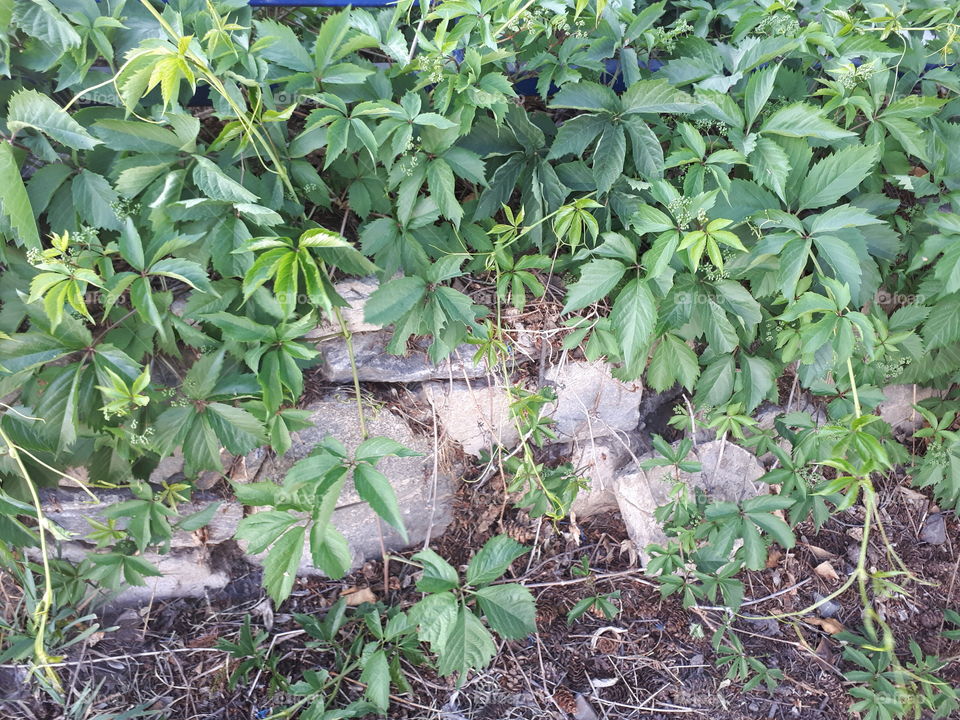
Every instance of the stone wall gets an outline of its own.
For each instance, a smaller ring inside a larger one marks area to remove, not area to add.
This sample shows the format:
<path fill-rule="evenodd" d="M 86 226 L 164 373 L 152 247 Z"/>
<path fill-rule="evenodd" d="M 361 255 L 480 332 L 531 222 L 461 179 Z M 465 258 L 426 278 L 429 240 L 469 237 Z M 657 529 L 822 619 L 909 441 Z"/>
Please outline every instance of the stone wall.
<path fill-rule="evenodd" d="M 352 337 L 359 378 L 371 388 L 399 387 L 404 400 L 389 407 L 366 400 L 364 410 L 369 436 L 387 436 L 420 453 L 418 457 L 385 459 L 379 466 L 395 488 L 412 547 L 442 533 L 451 520 L 456 470 L 445 458 L 477 456 L 497 445 L 512 449 L 520 440 L 504 378 L 485 365 L 472 363 L 473 348 L 465 345 L 437 367 L 426 356 L 426 343 L 413 343 L 405 357 L 385 353 L 390 331 L 363 321 L 363 303 L 376 286 L 372 280 L 353 280 L 339 284 L 337 290 L 351 305 L 343 313 Z M 569 457 L 577 473 L 591 481 L 574 503 L 573 512 L 581 518 L 603 511 L 619 510 L 638 549 L 664 538 L 652 515 L 678 480 L 701 488 L 714 498 L 734 501 L 765 491 L 757 481 L 764 471 L 761 461 L 737 446 L 715 440 L 711 432 L 698 438 L 693 459 L 702 463 L 701 472 L 672 475 L 670 468 L 641 469 L 642 460 L 650 456 L 649 435 L 662 431 L 679 392 L 652 394 L 638 382 L 624 383 L 613 377 L 606 363 L 571 360 L 564 353 L 554 364 L 524 374 L 552 388 L 557 398 L 545 410 L 554 421 L 555 457 Z M 180 510 L 183 516 L 217 503 L 211 524 L 196 532 L 176 531 L 167 552 L 146 555 L 165 575 L 148 579 L 147 587 L 125 589 L 118 602 L 137 603 L 160 597 L 200 594 L 228 586 L 233 576 L 221 560 L 222 551 L 243 552 L 232 539 L 238 522 L 253 509 L 240 506 L 232 497 L 227 481 L 280 480 L 293 464 L 310 453 L 329 434 L 353 450 L 361 441 L 356 402 L 351 394 L 353 378 L 346 343 L 335 326 L 322 325 L 312 335 L 322 356 L 321 375 L 331 387 L 330 395 L 309 405 L 312 426 L 296 434 L 290 451 L 281 458 L 264 449 L 236 458 L 223 454 L 226 475 L 207 472 L 195 481 L 199 491 Z M 105 508 L 130 498 L 120 491 L 101 492 L 97 504 L 77 490 L 64 487 L 46 493 L 46 515 L 71 535 L 62 545 L 63 556 L 78 561 L 92 546 L 83 539 L 92 530 L 88 519 L 102 519 Z M 403 549 L 404 543 L 391 527 L 381 524 L 348 483 L 331 521 L 348 539 L 356 567 L 381 553 L 381 542 L 388 551 Z M 911 404 L 929 394 L 909 386 L 894 386 L 880 411 L 898 432 L 912 429 L 917 420 Z M 182 457 L 164 458 L 149 480 L 154 483 L 182 480 Z M 511 371 L 542 356 L 532 335 L 524 340 L 525 351 L 513 359 Z M 782 408 L 767 407 L 757 414 L 762 426 L 769 426 Z M 823 412 L 804 399 L 805 406 L 822 422 Z M 306 551 L 301 572 L 315 573 Z M 262 558 L 246 555 L 245 560 L 255 567 Z"/>

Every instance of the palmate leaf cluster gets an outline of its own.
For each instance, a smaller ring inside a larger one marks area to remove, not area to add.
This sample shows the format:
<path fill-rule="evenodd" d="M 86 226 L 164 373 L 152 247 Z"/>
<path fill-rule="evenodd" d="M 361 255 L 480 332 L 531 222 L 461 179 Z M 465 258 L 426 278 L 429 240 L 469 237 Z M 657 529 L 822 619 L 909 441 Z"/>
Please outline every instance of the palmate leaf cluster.
<path fill-rule="evenodd" d="M 199 473 L 228 471 L 224 460 L 266 445 L 282 455 L 309 417 L 297 404 L 319 355 L 307 337 L 321 320 L 338 322 L 340 277 L 374 275 L 381 284 L 366 306 L 367 321 L 395 328 L 389 352 L 403 353 L 412 336 L 430 336 L 430 359 L 440 361 L 466 341 L 510 353 L 494 322 L 502 308 L 478 304 L 469 283 L 488 283 L 501 307 L 557 299 L 565 349 L 608 360 L 622 379 L 642 379 L 655 391 L 683 385 L 697 407 L 719 408 L 713 427 L 726 438 L 764 401 L 777 398 L 776 380 L 790 367 L 801 386 L 827 398 L 833 417 L 876 406 L 889 382 L 949 386 L 960 369 L 960 72 L 956 63 L 957 3 L 791 3 L 465 0 L 331 11 L 295 10 L 283 23 L 236 0 L 96 3 L 89 0 L 0 0 L 0 396 L 6 399 L 0 427 L 26 464 L 29 482 L 8 453 L 0 457 L 0 543 L 17 548 L 37 542 L 29 489 L 61 482 L 57 468 L 85 467 L 96 483 L 127 488 L 134 494 L 95 534 L 97 577 L 105 586 L 141 581 L 152 569 L 137 554 L 167 542 Z M 286 477 L 236 490 L 243 503 L 267 509 L 247 518 L 239 533 L 268 555 L 266 585 L 277 601 L 287 595 L 304 550 L 331 575 L 343 573 L 351 561 L 328 511 L 347 481 L 387 522 L 401 528 L 391 490 L 375 466 L 399 446 L 352 453 L 330 439 Z M 789 542 L 780 512 L 795 522 L 828 507 L 802 478 L 802 465 L 825 457 L 805 447 L 783 457 L 777 481 L 793 499 L 711 509 L 704 532 L 725 555 L 747 535 L 740 559 L 755 568 L 769 542 Z M 447 628 L 431 640 L 444 671 L 460 671 L 490 656 L 481 616 L 508 638 L 530 628 L 498 610 L 508 586 L 468 577 L 467 589 L 424 589 Z M 949 502 L 957 499 L 956 441 L 937 414 L 935 451 L 918 463 L 918 478 Z M 160 460 L 179 454 L 184 457 L 184 483 L 160 487 L 147 482 Z M 809 442 L 796 417 L 777 430 Z"/>

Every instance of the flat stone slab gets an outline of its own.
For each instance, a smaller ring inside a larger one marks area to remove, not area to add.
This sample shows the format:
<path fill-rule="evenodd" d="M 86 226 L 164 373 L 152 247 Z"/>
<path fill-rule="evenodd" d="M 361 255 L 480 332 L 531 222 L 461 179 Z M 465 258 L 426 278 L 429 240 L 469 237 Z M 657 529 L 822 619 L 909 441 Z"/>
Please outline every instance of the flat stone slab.
<path fill-rule="evenodd" d="M 544 374 L 546 382 L 554 387 L 557 397 L 556 403 L 546 409 L 555 422 L 554 430 L 560 443 L 606 436 L 621 432 L 631 432 L 639 426 L 641 417 L 640 409 L 644 394 L 644 388 L 640 382 L 625 383 L 613 377 L 607 364 L 603 361 L 591 362 L 570 362 L 550 368 Z"/>

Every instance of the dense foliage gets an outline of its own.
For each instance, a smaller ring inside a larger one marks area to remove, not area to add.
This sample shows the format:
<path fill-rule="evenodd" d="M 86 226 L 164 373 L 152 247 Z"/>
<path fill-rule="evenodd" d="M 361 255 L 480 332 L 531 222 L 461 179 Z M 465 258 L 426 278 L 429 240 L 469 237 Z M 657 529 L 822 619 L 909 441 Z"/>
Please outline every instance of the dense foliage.
<path fill-rule="evenodd" d="M 960 444 L 951 412 L 926 408 L 925 451 L 912 458 L 870 414 L 890 382 L 950 387 L 960 371 L 960 77 L 956 64 L 959 5 L 920 0 L 892 8 L 872 2 L 636 2 L 456 0 L 334 12 L 294 11 L 282 21 L 237 1 L 0 0 L 0 234 L 4 281 L 0 287 L 0 438 L 0 561 L 29 589 L 33 626 L 11 633 L 5 657 L 45 661 L 70 633 L 71 610 L 90 589 L 111 589 L 157 572 L 137 554 L 168 542 L 174 527 L 199 528 L 210 518 L 176 514 L 200 471 L 223 471 L 221 449 L 238 456 L 266 444 L 282 455 L 307 419 L 297 405 L 318 352 L 304 337 L 324 317 L 343 327 L 334 278 L 374 274 L 382 283 L 366 306 L 367 321 L 396 327 L 390 351 L 402 354 L 411 336 L 430 335 L 430 358 L 438 362 L 466 340 L 504 368 L 511 359 L 499 322 L 503 308 L 543 296 L 548 276 L 566 281 L 564 346 L 613 363 L 618 375 L 663 391 L 678 384 L 690 392 L 693 416 L 676 419 L 778 454 L 770 494 L 742 504 L 704 504 L 682 492 L 660 514 L 675 540 L 653 553 L 667 591 L 738 607 L 744 593 L 736 572 L 762 566 L 770 543 L 791 547 L 795 524 L 863 503 L 867 526 L 878 518 L 871 476 L 906 464 L 946 507 L 960 504 Z M 400 683 L 393 652 L 417 655 L 419 639 L 436 651 L 441 673 L 461 672 L 488 662 L 494 648 L 481 616 L 504 638 L 521 637 L 533 627 L 532 597 L 520 586 L 491 584 L 522 551 L 501 538 L 478 554 L 462 585 L 455 568 L 424 552 L 423 602 L 377 626 L 376 648 L 359 659 L 373 709 L 386 711 L 389 682 Z M 278 603 L 289 594 L 307 537 L 315 565 L 338 577 L 349 568 L 349 552 L 328 519 L 347 476 L 381 517 L 402 531 L 394 492 L 376 464 L 407 449 L 386 438 L 370 438 L 352 455 L 333 437 L 283 478 L 236 488 L 243 504 L 271 508 L 246 518 L 237 535 L 270 552 L 264 582 Z M 109 525 L 91 528 L 98 548 L 78 568 L 52 559 L 51 546 L 61 535 L 41 515 L 38 488 L 67 480 L 75 467 L 86 467 L 95 485 L 128 488 L 134 499 L 113 508 Z M 868 717 L 890 717 L 922 706 L 948 712 L 957 705 L 952 689 L 925 697 L 918 672 L 903 672 L 876 616 L 869 613 L 859 661 L 887 680 L 858 701 Z M 536 513 L 562 516 L 576 492 L 576 477 L 539 466 L 528 447 L 509 468 Z M 788 370 L 800 386 L 829 401 L 826 428 L 797 413 L 778 419 L 776 432 L 760 432 L 750 417 Z M 160 459 L 182 451 L 188 483 L 158 486 L 146 482 Z M 451 282 L 465 276 L 492 283 L 498 303 L 481 308 Z M 547 432 L 518 391 L 517 418 L 531 447 Z M 329 685 L 316 673 L 297 685 L 312 703 Z M 667 465 L 683 466 L 687 450 L 659 444 Z M 863 561 L 848 583 L 877 584 Z M 341 618 L 311 633 L 332 643 Z"/>

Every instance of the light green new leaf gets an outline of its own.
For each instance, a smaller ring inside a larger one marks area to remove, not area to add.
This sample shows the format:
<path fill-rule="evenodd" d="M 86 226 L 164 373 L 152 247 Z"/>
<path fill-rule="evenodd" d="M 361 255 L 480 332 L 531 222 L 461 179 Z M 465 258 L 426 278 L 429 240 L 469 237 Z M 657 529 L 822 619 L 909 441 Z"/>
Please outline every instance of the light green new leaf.
<path fill-rule="evenodd" d="M 805 177 L 799 193 L 800 209 L 814 209 L 834 203 L 847 193 L 853 190 L 869 175 L 879 158 L 879 147 L 854 145 L 843 149 L 817 162 Z"/>

